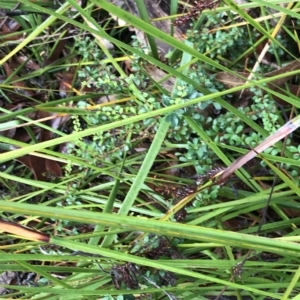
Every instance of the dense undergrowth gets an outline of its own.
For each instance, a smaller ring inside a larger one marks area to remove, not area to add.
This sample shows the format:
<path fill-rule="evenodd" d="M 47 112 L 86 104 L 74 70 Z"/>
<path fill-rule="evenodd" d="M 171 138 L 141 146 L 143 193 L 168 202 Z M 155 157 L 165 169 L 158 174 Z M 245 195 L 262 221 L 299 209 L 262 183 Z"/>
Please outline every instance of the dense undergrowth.
<path fill-rule="evenodd" d="M 72 0 L 61 3 L 21 0 L 18 5 L 7 0 L 0 3 L 2 13 L 0 62 L 1 78 L 0 152 L 1 228 L 1 247 L 1 298 L 39 299 L 299 299 L 299 178 L 300 152 L 298 131 L 284 133 L 280 142 L 276 142 L 274 133 L 292 119 L 296 130 L 299 105 L 299 39 L 299 2 L 257 1 L 237 5 L 232 1 L 185 3 L 170 1 L 166 15 L 158 19 L 167 20 L 169 31 L 161 31 L 153 26 L 147 1 L 136 1 L 136 14 L 122 1 L 116 6 L 109 1 L 91 0 L 81 6 Z M 218 178 L 233 161 L 257 146 L 268 137 L 274 140 L 265 151 L 245 164 L 222 183 Z M 179 11 L 183 17 L 174 16 Z"/>

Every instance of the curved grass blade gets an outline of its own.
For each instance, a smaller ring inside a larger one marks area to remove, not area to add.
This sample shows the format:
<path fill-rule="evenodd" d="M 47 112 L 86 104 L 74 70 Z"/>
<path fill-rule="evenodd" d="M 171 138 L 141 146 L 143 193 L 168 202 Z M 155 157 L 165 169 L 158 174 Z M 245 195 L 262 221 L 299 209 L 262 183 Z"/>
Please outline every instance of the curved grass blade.
<path fill-rule="evenodd" d="M 242 248 L 251 249 L 258 251 L 263 251 L 299 257 L 300 249 L 300 245 L 293 242 L 283 242 L 284 239 L 275 239 L 256 236 L 229 231 L 223 231 L 211 228 L 202 227 L 163 221 L 153 220 L 146 218 L 139 218 L 135 217 L 79 210 L 44 206 L 4 201 L 1 201 L 1 205 L 2 211 L 27 215 L 27 214 L 34 215 L 62 220 L 67 220 L 82 224 L 99 224 L 116 228 L 122 228 L 129 231 L 136 230 L 162 235 L 173 236 L 179 238 L 184 238 L 196 241 L 217 243 L 221 245 L 237 246 Z"/>

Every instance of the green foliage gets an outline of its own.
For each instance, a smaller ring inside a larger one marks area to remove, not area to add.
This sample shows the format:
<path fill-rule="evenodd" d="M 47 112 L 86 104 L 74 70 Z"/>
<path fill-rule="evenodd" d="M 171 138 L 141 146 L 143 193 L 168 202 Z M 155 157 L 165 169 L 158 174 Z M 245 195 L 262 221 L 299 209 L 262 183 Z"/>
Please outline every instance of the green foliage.
<path fill-rule="evenodd" d="M 179 161 L 194 165 L 197 173 L 202 174 L 213 168 L 218 159 L 215 153 L 209 148 L 205 142 L 193 137 L 195 133 L 186 122 L 184 116 L 189 115 L 201 125 L 208 135 L 214 142 L 243 148 L 256 147 L 263 139 L 262 135 L 245 127 L 245 123 L 233 113 L 229 111 L 221 112 L 221 106 L 217 101 L 209 100 L 170 112 L 166 115 L 166 119 L 172 124 L 168 136 L 170 143 L 185 144 L 186 151 L 177 152 Z M 96 87 L 102 92 L 109 94 L 126 93 L 132 81 L 139 90 L 133 94 L 138 98 L 144 100 L 135 105 L 118 105 L 101 107 L 95 114 L 84 117 L 87 126 L 95 126 L 122 119 L 138 114 L 142 114 L 165 107 L 186 103 L 204 95 L 190 84 L 178 79 L 172 94 L 163 94 L 160 100 L 149 92 L 142 91 L 147 88 L 147 79 L 146 74 L 143 70 L 144 60 L 135 53 L 131 68 L 135 71 L 127 79 L 114 74 L 112 66 L 102 66 L 99 60 L 100 68 L 90 67 L 84 67 L 79 72 L 79 78 L 84 79 L 81 84 Z M 226 56 L 228 60 L 236 60 L 242 52 L 246 50 L 257 35 L 255 31 L 250 38 L 249 33 L 243 28 L 235 27 L 225 30 L 211 30 L 218 27 L 223 14 L 208 15 L 208 23 L 210 27 L 205 27 L 200 30 L 188 30 L 187 39 L 194 44 L 195 49 L 202 53 L 206 53 L 212 58 L 216 59 Z M 282 125 L 275 102 L 268 94 L 263 94 L 261 90 L 254 87 L 249 90 L 254 94 L 251 105 L 238 107 L 239 111 L 253 120 L 262 124 L 263 128 L 271 135 Z M 119 138 L 115 135 L 107 132 L 97 134 L 89 144 L 89 152 L 85 143 L 83 153 L 90 152 L 90 157 L 106 159 L 110 161 L 121 160 L 125 153 L 134 147 L 127 142 L 121 147 L 116 147 Z M 225 88 L 216 80 L 208 65 L 198 60 L 189 71 L 187 76 L 196 81 L 212 93 L 221 91 Z M 138 136 L 147 125 L 148 134 L 155 134 L 157 129 L 155 125 L 156 119 L 150 118 L 139 124 L 131 124 L 119 129 L 119 135 L 123 136 L 130 131 L 133 136 Z M 100 59 L 98 48 L 87 38 L 77 41 L 78 50 L 83 53 L 90 51 L 90 57 L 85 54 L 84 58 L 92 58 L 97 61 Z M 142 47 L 138 39 L 134 38 L 132 45 L 139 51 Z M 278 150 L 271 146 L 265 153 L 277 156 Z M 206 116 L 208 108 L 214 115 Z M 81 107 L 88 104 L 83 102 L 77 104 Z M 212 191 L 211 198 L 215 197 L 216 192 Z M 148 52 L 148 48 L 143 48 L 143 51 Z M 105 153 L 109 153 L 109 157 L 105 157 Z M 265 166 L 263 160 L 261 166 Z M 297 171 L 292 168 L 291 172 Z"/>
<path fill-rule="evenodd" d="M 233 27 L 228 30 L 221 30 L 211 31 L 211 28 L 204 28 L 200 30 L 191 30 L 187 32 L 188 39 L 194 43 L 197 50 L 202 53 L 206 53 L 212 58 L 216 58 L 219 56 L 228 56 L 228 60 L 235 60 L 239 56 L 241 52 L 245 51 L 250 45 L 250 40 L 245 33 L 244 29 L 237 27 Z M 218 14 L 214 16 L 209 16 L 209 21 L 219 28 L 219 23 L 222 15 Z"/>
<path fill-rule="evenodd" d="M 83 37 L 79 36 L 75 36 L 75 41 L 74 46 L 78 52 L 82 57 L 84 61 L 92 60 L 92 61 L 96 60 L 96 62 L 100 60 L 103 56 L 103 54 L 101 50 L 96 45 L 94 41 L 88 36 Z"/>
<path fill-rule="evenodd" d="M 195 200 L 194 202 L 193 200 L 193 206 L 197 208 L 200 207 L 204 206 L 208 204 L 212 204 L 216 199 L 218 196 L 218 192 L 220 188 L 220 186 L 219 185 L 215 185 L 210 188 L 209 188 L 202 190 L 200 194 L 198 194 Z"/>
<path fill-rule="evenodd" d="M 30 235 L 18 237 L 3 233 L 2 270 L 36 274 L 37 280 L 6 288 L 16 289 L 16 297 L 32 299 L 43 297 L 81 299 L 129 300 L 138 298 L 177 299 L 206 299 L 217 296 L 224 291 L 224 297 L 286 299 L 298 296 L 299 234 L 297 214 L 299 210 L 299 166 L 300 152 L 298 132 L 291 134 L 281 146 L 274 145 L 237 173 L 233 181 L 218 186 L 214 176 L 220 169 L 247 149 L 253 148 L 288 121 L 289 115 L 298 114 L 297 96 L 292 96 L 287 87 L 282 87 L 295 107 L 288 106 L 281 108 L 263 88 L 270 88 L 263 75 L 273 69 L 273 65 L 260 66 L 253 80 L 260 80 L 260 86 L 247 87 L 246 81 L 234 94 L 215 79 L 219 71 L 231 73 L 252 69 L 260 53 L 256 44 L 260 39 L 271 42 L 269 52 L 272 62 L 281 65 L 293 59 L 285 47 L 297 48 L 298 35 L 297 5 L 288 9 L 271 3 L 287 21 L 276 38 L 278 45 L 270 38 L 275 26 L 270 26 L 268 18 L 259 12 L 260 6 L 250 12 L 244 8 L 255 3 L 240 4 L 238 8 L 228 0 L 212 11 L 200 8 L 205 1 L 197 4 L 201 14 L 186 34 L 187 43 L 158 30 L 142 17 L 136 17 L 107 1 L 91 1 L 86 9 L 73 0 L 54 8 L 51 4 L 23 1 L 7 6 L 46 13 L 53 16 L 45 19 L 34 14 L 13 18 L 20 21 L 23 38 L 17 41 L 3 38 L 1 96 L 11 104 L 2 109 L 1 124 L 13 120 L 18 126 L 25 122 L 21 140 L 11 131 L 1 136 L 1 159 L 2 224 L 6 226 L 19 222 L 17 229 L 25 225 L 38 232 L 39 239 Z M 135 37 L 130 44 L 108 36 L 119 31 L 110 20 L 96 19 L 97 13 L 105 10 L 144 33 L 165 41 L 176 49 L 165 57 L 155 61 L 147 47 Z M 57 60 L 45 65 L 46 54 L 56 53 L 56 44 L 51 33 L 58 33 L 67 26 L 78 37 L 68 39 L 67 45 Z M 53 180 L 33 179 L 37 169 L 31 168 L 37 162 L 37 156 L 47 169 L 54 166 L 53 160 L 64 173 Z M 56 72 L 76 74 L 65 99 L 57 99 L 64 80 L 57 82 Z M 28 63 L 14 64 L 15 54 L 21 52 L 40 63 L 40 68 L 28 73 Z M 114 43 L 115 49 L 111 51 L 99 46 L 98 36 Z M 161 84 L 162 76 L 177 80 L 172 90 Z M 165 71 L 159 79 L 147 72 L 150 63 L 155 71 Z M 40 139 L 42 127 L 54 134 L 47 140 Z M 47 123 L 32 115 L 39 115 L 40 111 L 49 113 Z M 248 252 L 252 254 L 240 271 L 235 271 Z M 196 188 L 195 171 L 206 179 Z M 129 76 L 123 67 L 129 58 L 131 62 Z M 270 199 L 270 208 L 266 217 L 261 214 Z M 254 95 L 243 99 L 243 88 Z M 56 128 L 51 121 L 65 118 Z M 298 85 L 298 77 L 289 81 Z M 178 11 L 171 0 L 172 11 Z M 28 159 L 26 168 L 20 162 Z M 16 95 L 22 100 L 13 102 Z"/>

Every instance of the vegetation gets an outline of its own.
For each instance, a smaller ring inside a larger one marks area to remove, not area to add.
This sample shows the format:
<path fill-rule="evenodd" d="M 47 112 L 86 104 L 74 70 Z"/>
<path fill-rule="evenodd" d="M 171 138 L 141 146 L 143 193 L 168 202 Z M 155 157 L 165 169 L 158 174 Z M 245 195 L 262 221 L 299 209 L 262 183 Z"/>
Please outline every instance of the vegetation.
<path fill-rule="evenodd" d="M 299 237 L 299 174 L 300 158 L 299 135 L 298 128 L 299 90 L 299 2 L 259 1 L 239 4 L 230 0 L 185 2 L 171 1 L 167 16 L 158 18 L 171 24 L 168 32 L 155 28 L 146 5 L 148 1 L 134 1 L 138 13 L 130 12 L 124 3 L 117 6 L 105 0 L 90 0 L 80 6 L 75 0 L 57 1 L 1 0 L 0 11 L 3 18 L 0 24 L 1 36 L 0 68 L 1 72 L 0 161 L 1 221 L 1 299 L 299 299 L 300 254 Z M 242 163 L 242 168 L 235 170 L 233 162 L 252 149 L 253 159 Z M 269 142 L 266 151 L 257 148 L 267 137 Z M 276 139 L 279 128 L 282 135 Z"/>

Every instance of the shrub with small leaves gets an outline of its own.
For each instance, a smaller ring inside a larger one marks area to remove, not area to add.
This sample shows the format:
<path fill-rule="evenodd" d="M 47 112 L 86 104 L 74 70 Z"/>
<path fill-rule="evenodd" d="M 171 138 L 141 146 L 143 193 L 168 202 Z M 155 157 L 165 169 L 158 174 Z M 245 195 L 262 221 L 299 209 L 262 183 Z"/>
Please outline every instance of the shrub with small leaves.
<path fill-rule="evenodd" d="M 220 187 L 219 185 L 214 185 L 209 188 L 207 188 L 203 190 L 197 195 L 195 200 L 193 202 L 193 206 L 197 208 L 202 206 L 207 205 L 208 202 L 212 202 L 217 198 Z"/>
<path fill-rule="evenodd" d="M 195 43 L 195 47 L 199 52 L 203 53 L 207 53 L 211 58 L 215 58 L 220 55 L 221 56 L 226 56 L 230 59 L 235 59 L 243 51 L 247 49 L 251 42 L 250 39 L 245 38 L 246 33 L 243 28 L 237 27 L 232 27 L 226 31 L 222 30 L 218 30 L 214 31 L 207 27 L 204 27 L 201 31 L 197 30 L 187 32 L 188 40 Z M 217 14 L 213 15 L 208 16 L 212 28 L 215 24 L 218 28 L 223 14 Z"/>

